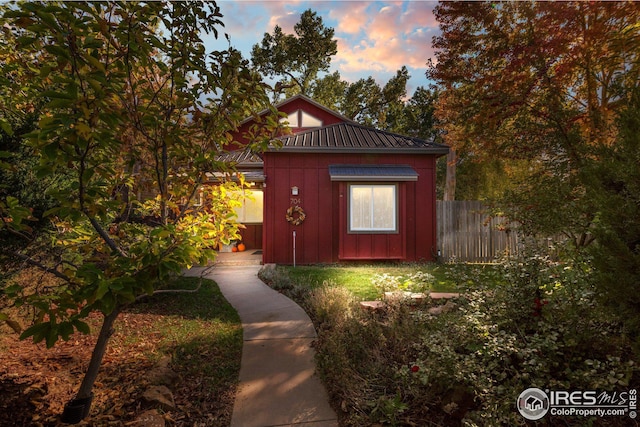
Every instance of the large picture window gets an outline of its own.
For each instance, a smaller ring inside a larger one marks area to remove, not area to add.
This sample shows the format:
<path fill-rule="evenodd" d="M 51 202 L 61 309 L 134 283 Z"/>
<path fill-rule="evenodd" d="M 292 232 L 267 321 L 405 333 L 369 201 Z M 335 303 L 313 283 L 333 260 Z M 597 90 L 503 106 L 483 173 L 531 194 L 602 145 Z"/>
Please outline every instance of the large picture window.
<path fill-rule="evenodd" d="M 349 232 L 397 232 L 397 186 L 394 184 L 351 184 L 349 187 Z"/>

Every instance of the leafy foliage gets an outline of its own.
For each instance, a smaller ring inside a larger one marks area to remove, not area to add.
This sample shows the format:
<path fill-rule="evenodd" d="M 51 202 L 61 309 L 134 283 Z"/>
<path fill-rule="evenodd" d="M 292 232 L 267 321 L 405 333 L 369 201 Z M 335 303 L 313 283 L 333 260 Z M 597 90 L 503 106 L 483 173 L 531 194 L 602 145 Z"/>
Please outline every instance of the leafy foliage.
<path fill-rule="evenodd" d="M 260 78 L 235 49 L 206 53 L 202 37 L 206 33 L 217 35 L 222 16 L 215 3 L 197 4 L 162 2 L 140 3 L 93 2 L 28 2 L 5 10 L 2 29 L 15 39 L 16 44 L 3 44 L 3 74 L 12 80 L 7 89 L 27 99 L 44 98 L 35 131 L 21 136 L 37 160 L 33 172 L 40 178 L 63 173 L 70 183 L 66 186 L 51 185 L 46 194 L 54 200 L 54 206 L 40 215 L 51 222 L 53 229 L 45 234 L 31 234 L 27 221 L 32 212 L 13 196 L 0 201 L 1 232 L 24 236 L 30 244 L 19 250 L 2 252 L 18 269 L 21 263 L 36 266 L 58 281 L 54 287 L 4 282 L 2 298 L 8 305 L 28 305 L 35 308 L 34 323 L 20 335 L 53 346 L 58 339 L 68 340 L 74 331 L 89 332 L 84 320 L 93 310 L 102 313 L 105 319 L 89 370 L 78 395 L 89 395 L 113 323 L 121 309 L 195 263 L 206 263 L 214 257 L 217 244 L 238 237 L 234 210 L 237 185 L 230 183 L 214 187 L 202 185 L 214 175 L 229 176 L 233 168 L 217 159 L 233 142 L 232 134 L 247 115 L 268 108 L 268 97 Z M 247 136 L 251 149 L 258 151 L 270 140 L 278 121 L 267 115 L 264 123 L 256 123 Z M 194 203 L 201 195 L 204 203 Z"/>
<path fill-rule="evenodd" d="M 589 194 L 596 202 L 599 207 L 595 229 L 596 243 L 592 249 L 595 264 L 606 304 L 618 311 L 636 345 L 636 351 L 640 350 L 640 225 L 638 221 L 640 217 L 640 139 L 640 96 L 637 90 L 633 95 L 630 103 L 623 111 L 620 118 L 620 132 L 615 145 L 602 147 L 598 160 L 594 160 L 588 169 Z"/>
<path fill-rule="evenodd" d="M 349 83 L 341 79 L 339 71 L 335 71 L 334 73 L 328 74 L 321 78 L 317 78 L 311 83 L 310 88 L 311 95 L 314 100 L 322 105 L 335 111 L 344 111 L 343 106 L 345 101 L 344 96 L 349 85 Z"/>

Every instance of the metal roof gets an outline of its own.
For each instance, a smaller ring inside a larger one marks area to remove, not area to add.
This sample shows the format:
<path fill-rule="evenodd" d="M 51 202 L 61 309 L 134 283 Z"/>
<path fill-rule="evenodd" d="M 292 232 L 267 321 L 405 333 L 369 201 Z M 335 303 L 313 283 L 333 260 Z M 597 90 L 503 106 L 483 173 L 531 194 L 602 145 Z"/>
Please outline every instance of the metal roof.
<path fill-rule="evenodd" d="M 329 165 L 329 173 L 332 181 L 417 181 L 419 174 L 413 168 L 408 165 Z"/>
<path fill-rule="evenodd" d="M 208 173 L 206 174 L 208 182 L 223 182 L 230 179 L 237 182 L 239 172 L 243 175 L 246 182 L 264 182 L 265 178 L 263 170 L 263 160 L 260 154 L 253 151 L 247 148 L 231 151 L 227 151 L 215 156 L 217 160 L 230 164 L 233 168 L 227 171 Z"/>
<path fill-rule="evenodd" d="M 247 148 L 242 149 L 237 150 L 224 152 L 217 156 L 217 160 L 223 161 L 228 163 L 232 163 L 238 166 L 251 166 L 262 167 L 263 160 L 259 153 L 254 152 Z"/>
<path fill-rule="evenodd" d="M 262 171 L 254 170 L 239 170 L 231 172 L 227 173 L 221 172 L 206 173 L 207 182 L 212 182 L 217 183 L 231 181 L 235 182 L 239 182 L 239 174 L 242 174 L 245 182 L 265 182 L 265 176 Z"/>
<path fill-rule="evenodd" d="M 273 144 L 269 151 L 323 152 L 360 153 L 366 152 L 375 153 L 387 153 L 410 152 L 441 155 L 447 154 L 449 149 L 446 145 L 375 129 L 353 123 L 338 123 L 293 134 L 282 136 L 277 139 L 281 142 L 281 148 Z"/>

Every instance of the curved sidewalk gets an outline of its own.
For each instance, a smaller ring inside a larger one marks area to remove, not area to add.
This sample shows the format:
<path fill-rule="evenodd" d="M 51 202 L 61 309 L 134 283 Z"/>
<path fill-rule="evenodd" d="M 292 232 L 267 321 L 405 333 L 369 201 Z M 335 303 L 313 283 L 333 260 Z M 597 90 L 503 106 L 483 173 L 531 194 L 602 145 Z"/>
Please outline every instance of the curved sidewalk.
<path fill-rule="evenodd" d="M 233 411 L 231 427 L 273 427 L 277 426 L 306 427 L 338 427 L 337 416 L 329 404 L 326 390 L 315 373 L 314 351 L 311 345 L 316 336 L 315 330 L 309 318 L 301 308 L 288 298 L 265 285 L 257 276 L 260 266 L 256 265 L 216 266 L 205 273 L 205 277 L 216 281 L 223 295 L 237 311 L 242 322 L 244 339 L 240 373 L 240 380 Z"/>

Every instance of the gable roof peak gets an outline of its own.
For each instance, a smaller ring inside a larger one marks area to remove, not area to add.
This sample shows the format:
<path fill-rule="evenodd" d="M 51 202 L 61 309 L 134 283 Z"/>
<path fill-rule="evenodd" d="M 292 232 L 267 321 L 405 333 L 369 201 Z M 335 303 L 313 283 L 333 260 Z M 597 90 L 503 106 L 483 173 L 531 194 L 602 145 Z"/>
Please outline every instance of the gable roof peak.
<path fill-rule="evenodd" d="M 355 123 L 354 121 L 346 117 L 340 113 L 325 106 L 314 100 L 308 96 L 301 93 L 285 99 L 275 104 L 276 109 L 280 109 L 281 107 L 286 105 L 297 100 L 302 100 L 332 115 L 336 117 L 345 122 L 351 123 Z"/>
<path fill-rule="evenodd" d="M 338 112 L 327 107 L 319 103 L 306 95 L 301 93 L 285 99 L 274 103 L 273 106 L 278 110 L 287 105 L 298 100 L 301 100 L 317 108 L 322 110 L 331 115 L 332 115 L 341 121 L 349 123 L 356 123 L 350 119 L 344 116 Z M 245 119 L 239 124 L 241 126 L 249 122 L 253 121 L 255 116 L 250 116 Z M 259 112 L 256 116 L 262 116 L 268 113 L 269 109 L 268 108 Z"/>

